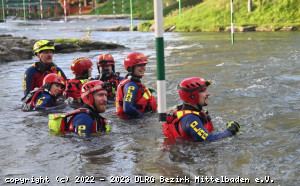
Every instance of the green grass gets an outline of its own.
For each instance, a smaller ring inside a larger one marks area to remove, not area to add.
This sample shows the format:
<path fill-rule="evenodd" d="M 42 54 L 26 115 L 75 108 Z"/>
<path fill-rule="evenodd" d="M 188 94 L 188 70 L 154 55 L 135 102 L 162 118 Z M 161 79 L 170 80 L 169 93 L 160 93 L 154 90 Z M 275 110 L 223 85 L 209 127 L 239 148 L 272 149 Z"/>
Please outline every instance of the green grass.
<path fill-rule="evenodd" d="M 248 0 L 234 0 L 234 26 L 260 26 L 272 28 L 275 28 L 287 26 L 291 26 L 300 27 L 300 10 L 299 8 L 300 0 L 252 0 L 253 4 L 253 11 L 249 14 L 247 6 L 248 6 Z M 164 20 L 164 27 L 167 27 L 175 25 L 176 27 L 176 31 L 216 31 L 220 27 L 226 28 L 224 27 L 230 26 L 231 20 L 230 0 L 207 0 L 194 7 L 182 13 L 182 19 L 180 22 L 179 19 L 178 12 L 175 12 L 171 15 L 167 16 Z"/>
<path fill-rule="evenodd" d="M 134 17 L 141 20 L 150 20 L 154 19 L 154 7 L 153 0 L 132 0 L 133 14 Z M 123 9 L 121 0 L 115 0 L 115 13 L 118 14 L 129 14 L 131 13 L 130 8 L 130 0 L 124 0 L 124 11 Z M 102 15 L 109 14 L 109 15 L 113 14 L 113 0 L 107 0 L 106 2 L 101 4 L 99 8 L 99 14 Z M 173 2 L 173 4 L 164 8 L 163 13 L 164 16 L 168 15 L 171 12 L 179 8 L 178 2 L 175 0 L 163 0 L 163 1 L 164 6 L 167 2 Z M 181 0 L 181 6 L 182 8 L 195 5 L 203 1 L 204 0 Z M 98 14 L 97 10 L 93 10 L 90 14 Z"/>

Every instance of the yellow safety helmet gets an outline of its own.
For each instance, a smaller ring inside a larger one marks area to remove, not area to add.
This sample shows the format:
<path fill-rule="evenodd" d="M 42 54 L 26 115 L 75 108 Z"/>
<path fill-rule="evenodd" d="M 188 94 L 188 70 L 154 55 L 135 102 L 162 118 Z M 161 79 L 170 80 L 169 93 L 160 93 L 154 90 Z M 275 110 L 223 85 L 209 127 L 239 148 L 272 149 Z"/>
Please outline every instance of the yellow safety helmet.
<path fill-rule="evenodd" d="M 34 45 L 33 48 L 34 55 L 35 55 L 41 51 L 46 50 L 53 50 L 53 51 L 55 50 L 54 43 L 54 42 L 46 40 L 41 40 L 37 41 Z"/>

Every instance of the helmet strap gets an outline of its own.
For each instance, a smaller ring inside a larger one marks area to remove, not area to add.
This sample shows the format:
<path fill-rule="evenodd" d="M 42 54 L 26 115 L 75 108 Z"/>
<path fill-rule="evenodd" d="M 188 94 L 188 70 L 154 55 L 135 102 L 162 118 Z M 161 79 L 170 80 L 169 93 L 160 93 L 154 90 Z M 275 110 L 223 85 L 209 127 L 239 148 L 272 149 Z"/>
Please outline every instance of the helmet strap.
<path fill-rule="evenodd" d="M 202 106 L 198 103 L 197 104 L 198 110 L 202 111 L 200 110 L 202 110 Z"/>
<path fill-rule="evenodd" d="M 139 77 L 132 74 L 134 73 L 129 73 L 124 77 L 132 81 L 139 82 L 141 82 L 141 77 Z"/>

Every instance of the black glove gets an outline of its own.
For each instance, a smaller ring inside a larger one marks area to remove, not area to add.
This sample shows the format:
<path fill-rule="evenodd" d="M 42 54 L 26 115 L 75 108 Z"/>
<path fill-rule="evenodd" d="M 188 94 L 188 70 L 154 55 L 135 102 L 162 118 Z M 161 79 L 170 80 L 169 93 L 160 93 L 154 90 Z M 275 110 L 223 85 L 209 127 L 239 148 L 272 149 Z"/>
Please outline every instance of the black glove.
<path fill-rule="evenodd" d="M 239 132 L 241 128 L 239 124 L 237 122 L 233 121 L 232 121 L 226 124 L 227 131 L 228 130 L 229 131 L 234 135 L 238 132 Z"/>
<path fill-rule="evenodd" d="M 108 80 L 108 79 L 107 75 L 110 74 L 109 69 L 107 69 L 103 70 L 103 71 L 100 75 L 100 80 L 103 81 Z"/>

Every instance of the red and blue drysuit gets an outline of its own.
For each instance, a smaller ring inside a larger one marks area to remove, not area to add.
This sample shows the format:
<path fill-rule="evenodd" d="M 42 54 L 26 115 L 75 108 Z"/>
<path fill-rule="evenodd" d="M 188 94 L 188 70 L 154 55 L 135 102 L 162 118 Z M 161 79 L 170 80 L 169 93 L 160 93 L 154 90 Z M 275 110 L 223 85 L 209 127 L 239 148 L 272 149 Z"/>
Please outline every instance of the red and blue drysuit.
<path fill-rule="evenodd" d="M 38 110 L 46 110 L 46 111 L 50 110 L 54 110 L 56 109 L 55 105 L 57 101 L 57 99 L 56 97 L 51 95 L 49 92 L 44 90 L 44 88 L 36 88 L 36 89 L 30 92 L 23 100 L 24 102 L 22 108 L 23 111 Z"/>
<path fill-rule="evenodd" d="M 24 96 L 25 96 L 32 90 L 37 87 L 41 87 L 43 84 L 43 80 L 45 76 L 51 73 L 55 73 L 61 76 L 66 80 L 68 80 L 67 79 L 63 71 L 53 63 L 52 64 L 51 66 L 46 66 L 41 63 L 41 62 L 37 62 L 33 64 L 25 71 L 25 73 L 23 77 L 23 84 Z"/>
<path fill-rule="evenodd" d="M 211 134 L 207 129 L 205 126 L 206 125 L 208 121 L 204 114 L 193 114 L 193 111 L 200 113 L 202 109 L 199 110 L 189 105 L 185 104 L 184 103 L 182 110 L 183 111 L 187 111 L 178 121 L 170 123 L 167 122 L 163 123 L 163 131 L 165 136 L 172 139 L 181 138 L 190 141 L 204 142 L 202 141 L 210 142 L 219 140 L 228 137 L 233 136 L 233 135 L 230 131 L 226 130 L 220 133 L 216 134 Z"/>
<path fill-rule="evenodd" d="M 117 90 L 117 88 L 120 83 L 120 82 L 125 78 L 121 76 L 120 77 L 119 72 L 115 72 L 117 73 L 113 73 L 110 77 L 107 77 L 101 78 L 100 75 L 98 75 L 94 78 L 97 79 L 98 79 L 106 83 L 107 91 L 108 95 L 107 96 L 108 100 L 113 100 L 115 99 L 115 95 Z"/>
<path fill-rule="evenodd" d="M 91 107 L 85 104 L 83 108 L 77 110 L 71 113 L 67 114 L 66 118 L 71 117 L 71 119 L 69 119 L 61 125 L 66 128 L 63 129 L 61 128 L 62 133 L 63 132 L 74 132 L 78 134 L 79 136 L 88 137 L 93 133 L 97 133 L 106 131 L 106 126 L 107 122 L 106 119 L 99 115 L 99 113 L 97 112 Z"/>
<path fill-rule="evenodd" d="M 151 93 L 148 88 L 147 88 L 140 82 L 133 81 L 128 79 L 124 79 L 119 85 L 117 90 L 116 101 L 116 105 L 117 113 L 121 119 L 132 119 L 142 117 L 145 112 L 156 111 L 157 105 L 156 99 Z"/>

